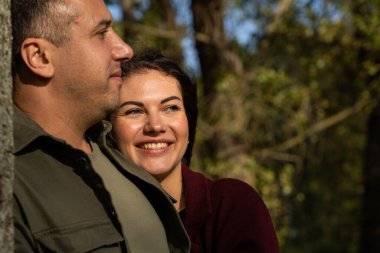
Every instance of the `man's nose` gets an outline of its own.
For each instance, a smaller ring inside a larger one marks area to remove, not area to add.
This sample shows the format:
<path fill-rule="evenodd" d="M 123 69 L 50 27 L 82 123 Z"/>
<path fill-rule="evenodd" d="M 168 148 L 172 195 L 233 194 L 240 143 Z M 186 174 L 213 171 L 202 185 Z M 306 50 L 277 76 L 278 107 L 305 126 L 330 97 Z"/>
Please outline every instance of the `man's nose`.
<path fill-rule="evenodd" d="M 114 45 L 112 53 L 112 56 L 113 60 L 117 61 L 130 60 L 133 56 L 134 53 L 132 48 L 126 43 L 112 30 L 113 35 L 114 39 Z"/>

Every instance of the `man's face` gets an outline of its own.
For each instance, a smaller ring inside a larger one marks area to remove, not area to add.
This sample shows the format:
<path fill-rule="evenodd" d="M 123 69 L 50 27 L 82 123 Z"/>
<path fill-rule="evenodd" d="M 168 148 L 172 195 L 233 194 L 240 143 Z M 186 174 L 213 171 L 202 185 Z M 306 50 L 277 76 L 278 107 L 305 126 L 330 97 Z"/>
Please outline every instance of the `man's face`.
<path fill-rule="evenodd" d="M 83 112 L 83 117 L 100 117 L 104 117 L 106 113 L 113 111 L 118 104 L 119 91 L 122 84 L 120 64 L 122 60 L 130 59 L 133 55 L 133 50 L 126 44 L 122 40 L 112 29 L 112 17 L 102 0 L 71 0 L 72 5 L 78 12 L 78 16 L 71 25 L 70 41 L 56 50 L 57 54 L 55 58 L 55 73 L 54 77 L 59 90 L 54 90 L 63 96 L 64 104 Z"/>

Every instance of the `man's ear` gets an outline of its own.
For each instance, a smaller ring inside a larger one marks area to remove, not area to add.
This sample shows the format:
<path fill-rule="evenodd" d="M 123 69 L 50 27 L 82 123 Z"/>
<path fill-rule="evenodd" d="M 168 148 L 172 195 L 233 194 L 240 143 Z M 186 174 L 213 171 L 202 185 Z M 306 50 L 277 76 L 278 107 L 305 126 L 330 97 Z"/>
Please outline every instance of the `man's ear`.
<path fill-rule="evenodd" d="M 52 58 L 51 60 L 52 55 L 53 45 L 45 39 L 39 38 L 28 38 L 21 44 L 21 56 L 25 64 L 31 72 L 41 77 L 46 78 L 51 78 L 54 74 L 54 67 L 52 63 Z"/>

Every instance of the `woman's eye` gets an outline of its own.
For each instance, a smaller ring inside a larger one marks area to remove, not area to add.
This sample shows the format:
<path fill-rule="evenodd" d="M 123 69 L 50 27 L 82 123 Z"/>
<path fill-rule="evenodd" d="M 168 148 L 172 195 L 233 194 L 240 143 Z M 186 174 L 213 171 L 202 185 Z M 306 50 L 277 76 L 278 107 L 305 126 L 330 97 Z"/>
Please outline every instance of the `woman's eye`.
<path fill-rule="evenodd" d="M 170 112 L 171 111 L 179 111 L 180 110 L 179 106 L 175 105 L 170 105 L 166 107 L 165 106 L 165 110 Z"/>
<path fill-rule="evenodd" d="M 127 116 L 130 115 L 136 115 L 141 113 L 143 112 L 139 109 L 131 109 L 126 111 L 122 114 Z"/>

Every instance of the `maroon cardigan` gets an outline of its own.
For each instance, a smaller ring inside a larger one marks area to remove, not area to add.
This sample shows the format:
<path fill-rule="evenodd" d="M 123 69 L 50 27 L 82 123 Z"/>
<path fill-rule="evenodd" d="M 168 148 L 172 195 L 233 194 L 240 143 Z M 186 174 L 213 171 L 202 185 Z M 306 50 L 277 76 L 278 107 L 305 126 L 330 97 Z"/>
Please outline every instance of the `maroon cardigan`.
<path fill-rule="evenodd" d="M 181 213 L 182 220 L 191 240 L 191 253 L 279 253 L 279 248 L 277 239 L 270 215 L 263 201 L 256 191 L 249 185 L 241 181 L 234 179 L 221 179 L 212 181 L 201 174 L 192 171 L 184 165 L 182 165 L 182 172 L 185 195 L 185 209 Z"/>

